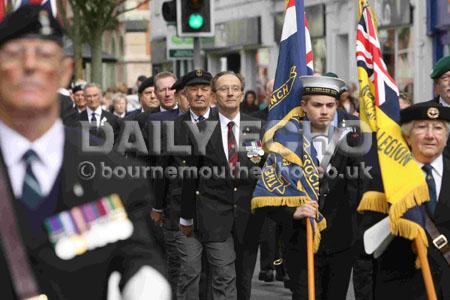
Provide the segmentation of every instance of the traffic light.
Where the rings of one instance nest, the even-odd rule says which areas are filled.
[[[178,20],[177,19],[176,0],[171,0],[171,1],[167,1],[162,4],[162,14],[165,21],[169,23],[174,23]]]
[[[179,37],[197,37],[214,36],[213,6],[214,0],[177,0],[177,32]]]

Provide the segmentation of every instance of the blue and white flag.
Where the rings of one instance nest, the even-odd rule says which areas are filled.
[[[252,210],[264,207],[282,206],[297,207],[309,201],[318,201],[319,189],[319,177],[316,158],[310,137],[310,128],[300,104],[302,97],[302,87],[300,76],[313,74],[312,53],[310,38],[302,0],[290,0],[286,9],[273,94],[269,103],[269,110],[266,129],[263,139],[263,145],[269,154],[260,178],[256,186],[252,200]],[[314,251],[318,250],[320,239],[320,231],[326,227],[326,221],[319,213],[315,219],[310,219],[314,230]]]

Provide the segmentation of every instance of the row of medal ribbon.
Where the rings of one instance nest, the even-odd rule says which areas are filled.
[[[55,252],[58,257],[65,260],[71,259],[86,252],[130,237],[133,231],[133,226],[128,217],[121,200],[117,194],[113,194],[94,201],[64,211],[46,219],[44,223],[48,233],[50,241],[54,244]]]

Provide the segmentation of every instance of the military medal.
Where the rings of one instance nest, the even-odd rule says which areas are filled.
[[[263,155],[264,155],[264,151],[262,148],[260,141],[253,141],[249,144],[251,145],[246,146],[245,148],[247,152],[247,156],[254,164],[258,164],[261,160]]]
[[[63,212],[46,219],[44,224],[49,234],[49,239],[54,245],[56,255],[63,260],[69,260],[90,250],[105,246],[105,245],[129,238],[133,232],[133,225],[129,219],[120,198],[116,193],[109,196],[101,198],[96,201],[90,202]]]

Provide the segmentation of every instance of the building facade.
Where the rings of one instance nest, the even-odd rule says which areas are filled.
[[[278,48],[283,22],[285,0],[213,0],[215,16],[215,37],[201,40],[204,64],[213,74],[226,69],[237,71],[246,77],[247,89],[253,89],[261,93],[265,82],[275,76],[278,53]],[[443,0],[435,10],[443,16],[438,17],[430,11],[430,2],[440,2],[429,0],[369,0],[377,16],[379,27],[379,37],[383,55],[389,71],[401,90],[409,93],[416,102],[424,101],[433,97],[433,85],[429,75],[436,59],[448,52],[450,20],[443,15],[443,11],[450,13],[449,0]],[[321,73],[328,71],[334,72],[349,83],[358,83],[355,53],[356,33],[358,20],[358,0],[305,0],[305,10],[308,18],[313,48],[314,64],[316,72]],[[180,75],[193,68],[190,58],[179,60],[167,58],[167,45],[168,27],[161,14],[162,0],[153,0],[151,21],[152,27],[152,62],[154,71],[173,70]],[[442,49],[436,56],[435,49],[436,39],[441,43]],[[430,23],[435,25],[437,33],[430,30]]]

